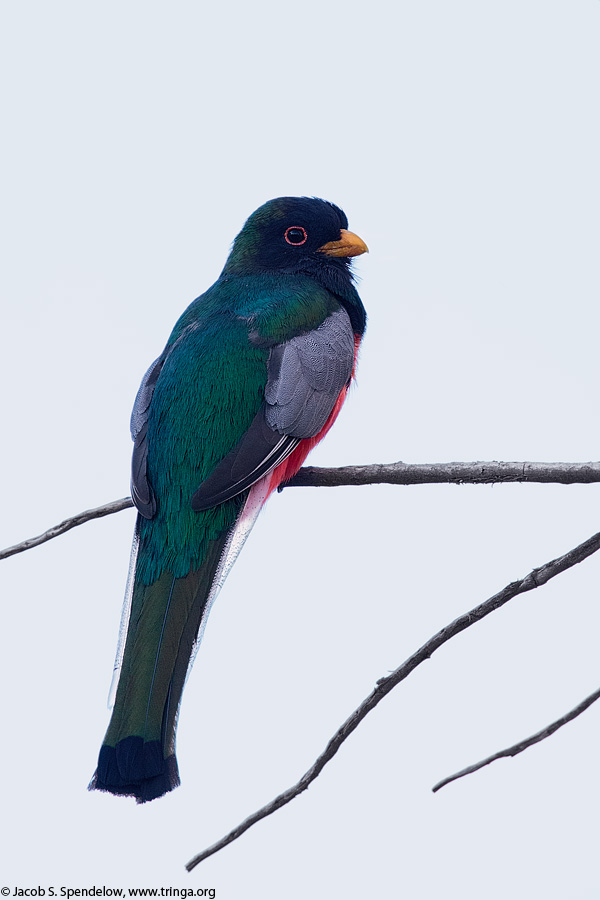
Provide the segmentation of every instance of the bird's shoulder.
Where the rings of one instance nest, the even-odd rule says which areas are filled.
[[[171,350],[182,343],[208,345],[212,342],[223,343],[249,341],[253,346],[267,348],[319,327],[327,317],[340,308],[339,299],[314,279],[306,275],[281,273],[259,273],[261,274],[223,277],[190,305],[177,322],[167,345]]]

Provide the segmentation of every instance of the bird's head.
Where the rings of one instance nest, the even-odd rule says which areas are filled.
[[[348,219],[342,210],[330,202],[315,198],[282,197],[267,202],[251,215],[236,238],[223,272],[223,275],[253,273],[263,271],[303,272],[314,275],[328,265],[349,270],[349,259],[369,251],[363,240],[348,230]]]

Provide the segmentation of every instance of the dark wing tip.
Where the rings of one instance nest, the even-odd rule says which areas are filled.
[[[193,494],[191,504],[193,510],[199,512],[216,506],[238,495],[249,488],[286,458],[298,444],[298,439],[281,433],[271,428],[265,418],[264,404],[239,442],[223,459]]]
[[[155,497],[148,484],[148,493],[144,496],[141,495],[137,488],[135,483],[132,480],[131,485],[131,494],[134,505],[142,517],[149,519],[154,518],[157,510],[157,505]]]
[[[147,423],[145,423],[134,440],[131,469],[131,492],[133,501],[140,514],[147,519],[153,518],[156,513],[157,507],[156,500],[148,477],[147,466],[148,449],[147,444]]]

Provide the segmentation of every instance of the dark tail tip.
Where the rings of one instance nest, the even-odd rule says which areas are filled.
[[[88,788],[90,790],[98,790],[122,796],[134,796],[138,803],[148,802],[165,794],[179,786],[180,782],[175,754],[164,759],[160,741],[144,742],[141,737],[128,737],[118,742],[114,748],[104,744],[100,751],[97,769]]]

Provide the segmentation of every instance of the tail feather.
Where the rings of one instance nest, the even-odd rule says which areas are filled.
[[[155,799],[180,785],[175,752],[175,738],[179,707],[187,675],[211,605],[240,551],[269,492],[269,475],[251,489],[233,528],[207,543],[202,564],[184,577],[177,578],[167,571],[149,586],[135,580],[120,674],[112,716],[99,756],[98,767],[88,788],[133,797],[140,803]],[[142,539],[137,558],[143,558],[144,544]]]
[[[227,537],[211,541],[201,567],[181,579],[165,573],[152,585],[135,584],[129,626],[114,709],[90,788],[135,797],[139,803],[154,799],[178,786],[179,780],[175,751],[175,726],[190,655],[201,623],[213,580]]]
[[[135,797],[139,804],[155,799],[176,788],[180,783],[176,758],[174,754],[164,758],[161,745],[158,741],[145,742],[139,737],[123,738],[114,748],[104,744],[100,751],[97,770],[89,788],[120,795]]]

